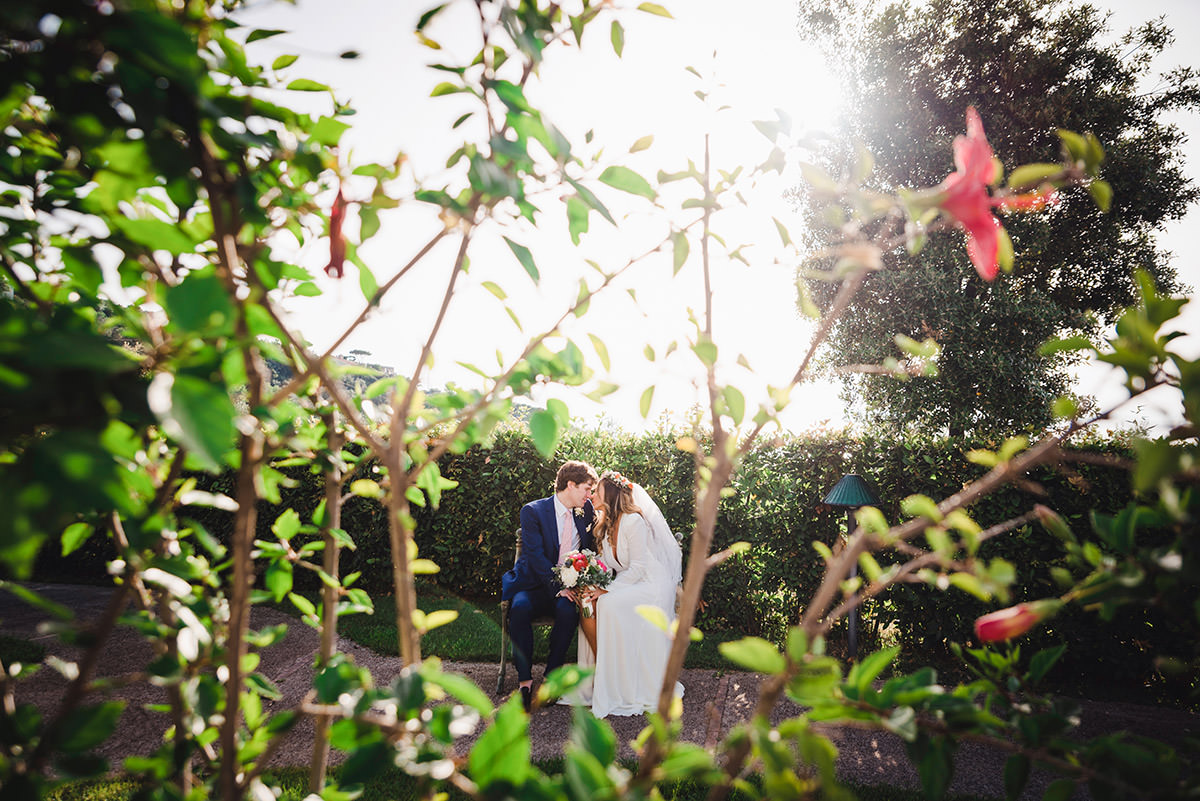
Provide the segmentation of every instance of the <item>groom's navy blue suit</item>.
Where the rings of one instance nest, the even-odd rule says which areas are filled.
[[[521,537],[521,554],[513,568],[502,576],[502,600],[511,600],[508,627],[513,647],[513,659],[520,681],[530,680],[533,646],[532,621],[535,617],[553,615],[554,621],[551,631],[545,674],[564,664],[566,652],[578,623],[578,612],[575,604],[568,599],[557,595],[561,588],[554,580],[552,570],[559,557],[559,526],[556,518],[554,496],[527,503],[520,511]],[[593,549],[593,540],[590,530],[594,516],[591,501],[586,501],[581,515],[571,514],[579,537],[579,549]]]

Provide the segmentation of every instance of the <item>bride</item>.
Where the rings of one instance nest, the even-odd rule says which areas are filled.
[[[579,664],[595,664],[591,703],[595,717],[636,715],[656,709],[671,644],[670,637],[636,611],[639,606],[654,606],[663,612],[668,622],[674,619],[676,590],[681,578],[681,550],[662,514],[644,489],[619,473],[608,470],[600,478],[593,502],[598,517],[593,533],[601,559],[615,570],[615,578],[607,588],[587,588],[582,603],[595,603],[595,616],[580,619]],[[683,695],[683,685],[676,683],[676,695]]]

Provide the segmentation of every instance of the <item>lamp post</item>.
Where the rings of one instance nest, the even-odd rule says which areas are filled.
[[[876,494],[861,476],[851,473],[843,476],[824,498],[822,503],[830,507],[846,509],[847,519],[847,537],[854,531],[854,511],[863,506],[876,506],[881,502]],[[859,611],[856,605],[848,619],[848,651],[851,659],[857,659],[857,628]],[[850,578],[857,576],[858,567],[856,559],[851,566]]]

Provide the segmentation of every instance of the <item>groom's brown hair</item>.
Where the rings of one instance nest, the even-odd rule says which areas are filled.
[[[583,484],[590,480],[593,484],[599,480],[594,468],[585,462],[573,460],[564,463],[558,470],[555,485],[555,491],[559,492],[565,489],[569,483]]]

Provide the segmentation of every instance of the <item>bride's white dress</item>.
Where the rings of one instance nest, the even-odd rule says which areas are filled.
[[[615,555],[608,540],[603,545],[599,557],[617,572],[613,581],[596,603],[598,660],[583,637],[579,636],[579,663],[584,666],[595,665],[591,697],[592,712],[597,717],[638,715],[656,708],[671,645],[669,635],[639,614],[637,607],[647,605],[658,607],[670,622],[675,619],[676,584],[668,577],[667,568],[656,559],[648,546],[649,526],[642,514],[626,514],[620,520]],[[676,695],[683,696],[683,685],[676,683]]]

